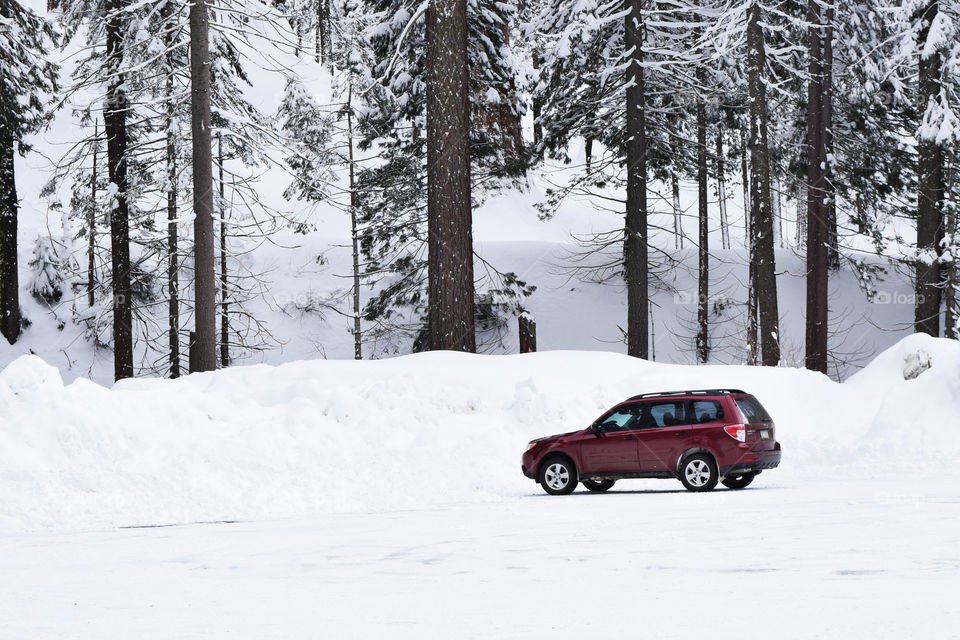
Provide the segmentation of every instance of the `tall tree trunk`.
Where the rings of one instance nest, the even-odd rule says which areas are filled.
[[[12,345],[17,339],[20,332],[20,322],[17,244],[18,230],[18,201],[15,176],[15,140],[11,130],[6,127],[0,127],[0,333]]]
[[[915,332],[939,336],[941,294],[939,265],[935,261],[941,252],[937,241],[943,234],[943,199],[944,195],[943,150],[930,136],[920,134],[918,138],[918,196],[917,219],[917,248],[921,255],[915,267]],[[919,93],[918,108],[922,118],[931,102],[938,100],[941,89],[941,53],[939,49],[928,57],[920,56],[919,69]],[[930,0],[920,11],[921,28],[918,35],[918,47],[922,52],[930,32],[930,26],[939,12],[939,0]]]
[[[167,101],[166,134],[167,203],[168,263],[168,333],[170,368],[170,378],[179,378],[181,373],[180,352],[180,341],[178,231],[178,197],[176,147],[176,139],[173,129],[175,110],[173,76],[173,69],[168,57],[166,96]]]
[[[359,237],[357,221],[357,213],[359,209],[359,195],[356,188],[354,152],[354,144],[352,110],[352,83],[348,91],[348,103],[347,114],[349,177],[352,253],[352,266],[353,288],[352,292],[354,323],[353,330],[354,340],[355,360],[362,360],[361,304],[360,295]]]
[[[824,54],[821,34],[823,27],[819,0],[808,0],[807,16],[808,24],[808,51],[807,160],[807,197],[806,290],[805,362],[807,369],[827,373],[828,307],[828,273],[829,215],[825,186],[825,158],[824,85]]]
[[[592,158],[593,143],[594,141],[592,137],[587,137],[584,142],[585,160],[585,164],[586,172],[589,174],[591,170]]]
[[[748,226],[751,237],[748,252],[749,257],[748,274],[747,309],[747,332],[748,364],[754,366],[758,364],[759,360],[760,347],[758,339],[758,316],[757,281],[756,244],[753,240],[753,223],[752,218]]]
[[[542,99],[534,86],[532,101],[533,133],[533,137],[534,145],[539,145],[543,138],[543,130],[541,121],[542,109]],[[543,63],[542,55],[536,48],[533,53],[532,60],[533,68],[536,73],[539,70]]]
[[[749,146],[747,132],[741,130],[741,162],[743,201],[744,229],[744,247],[752,247],[752,234],[750,220],[751,205],[750,196],[751,192],[748,156]]]
[[[99,136],[98,125],[98,120],[95,120],[95,126],[92,159],[91,190],[91,200],[87,223],[88,227],[88,260],[87,287],[88,307],[92,309],[95,303],[95,294],[96,278],[95,274],[96,260],[96,212],[97,190],[97,159],[98,153],[97,149]]]
[[[643,51],[644,25],[642,13],[643,0],[626,0],[625,7],[629,12],[625,17],[625,47],[629,54],[627,73],[628,87],[626,91],[626,163],[627,175],[625,241],[624,247],[628,313],[627,328],[628,355],[646,359],[648,355],[649,338],[648,291],[647,193],[645,81],[643,66]]]
[[[949,262],[942,267],[945,273],[944,302],[944,337],[952,339],[960,339],[960,289],[960,271],[958,271],[960,255],[960,243],[957,210],[958,181],[957,154],[950,154],[945,162],[945,195],[944,199],[945,217],[945,236],[944,246],[949,253]]]
[[[950,262],[945,266],[946,276],[944,295],[945,320],[944,325],[944,337],[952,339],[960,339],[960,296],[958,296],[958,289],[960,282],[958,278],[958,252],[958,239],[957,206],[954,199],[946,209],[946,226],[947,244],[950,254]],[[950,180],[952,190],[956,191],[956,167],[951,165]]]
[[[195,371],[214,371],[217,365],[216,294],[216,279],[214,249],[212,152],[210,96],[211,72],[209,46],[209,22],[207,0],[195,0],[190,6],[189,18],[190,24],[191,104],[193,173],[195,296],[195,338],[191,346],[191,361]]]
[[[697,156],[698,178],[698,328],[696,339],[696,354],[699,362],[706,363],[709,356],[709,273],[708,196],[707,147],[705,106],[702,100],[698,100],[696,108],[697,120]]]
[[[122,13],[125,7],[124,0],[111,0],[108,6],[109,15],[106,26],[106,54],[111,75],[104,112],[105,134],[107,138],[108,171],[110,182],[117,188],[110,217],[112,268],[114,364],[115,381],[133,376],[133,352],[131,278],[129,236],[129,212],[127,164],[127,132],[126,128],[127,108],[124,75],[121,71],[125,26]]]
[[[783,242],[781,212],[781,203],[780,182],[778,178],[772,176],[771,181],[771,214],[773,230],[774,245],[782,248],[784,246]]]
[[[757,308],[759,319],[759,343],[762,365],[775,367],[780,361],[779,324],[771,207],[770,170],[765,73],[765,47],[760,4],[755,1],[749,7],[747,13],[748,80],[750,99],[751,215],[753,223],[755,251]]]
[[[720,216],[722,249],[728,250],[731,248],[729,222],[727,211],[726,200],[727,195],[726,191],[724,162],[722,132],[718,131],[716,140],[717,166],[717,187]]]
[[[835,271],[840,269],[840,261],[835,187],[833,181],[831,160],[833,156],[833,84],[833,49],[832,44],[834,32],[833,24],[835,12],[834,5],[830,4],[822,10],[824,17],[824,30],[822,42],[823,49],[821,102],[822,114],[823,150],[822,154],[823,168],[823,188],[827,222],[827,252],[828,266]]]
[[[671,177],[672,197],[674,221],[675,248],[680,249],[684,246],[683,240],[682,221],[681,216],[682,216],[680,196],[679,178],[676,171],[671,171]]]
[[[331,16],[331,0],[321,0],[321,16],[323,39],[322,56],[328,67],[332,67],[333,43]]]
[[[799,180],[797,184],[796,195],[796,216],[795,245],[799,248],[805,247],[806,243],[807,225],[807,212],[808,190],[806,184],[803,180]]]
[[[469,127],[469,88],[467,58],[467,23],[466,0],[430,0],[427,16],[427,91],[428,258],[429,327],[431,350],[447,349],[472,352],[476,351],[474,296]]]
[[[741,164],[743,191],[745,245],[748,261],[747,296],[747,321],[746,325],[747,343],[747,364],[755,366],[758,362],[759,347],[758,340],[756,284],[756,249],[751,212],[751,182],[749,156],[749,133],[741,130]]]
[[[323,28],[323,12],[324,0],[316,0],[315,7],[316,14],[315,31],[315,47],[314,54],[316,63],[320,65],[322,58],[322,52],[324,39]]]
[[[224,160],[222,144],[222,139],[218,133],[217,139],[218,147],[218,171],[220,226],[220,289],[221,295],[220,359],[221,367],[226,367],[230,365],[229,339],[229,294],[227,267],[227,226],[226,221],[227,217],[224,174]]]

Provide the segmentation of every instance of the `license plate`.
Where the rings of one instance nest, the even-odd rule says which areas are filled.
[[[769,439],[769,431],[767,430],[761,430],[760,433],[760,438],[764,440]]]

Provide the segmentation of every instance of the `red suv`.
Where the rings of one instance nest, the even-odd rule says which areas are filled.
[[[607,491],[620,478],[678,478],[689,491],[710,491],[720,482],[730,489],[745,489],[762,470],[778,467],[781,459],[781,448],[775,437],[774,423],[759,401],[753,396],[736,389],[652,393],[635,396],[609,410],[586,429],[531,441],[523,455],[522,470],[526,476],[537,481],[548,494],[561,495],[573,492],[579,480],[589,491]]]

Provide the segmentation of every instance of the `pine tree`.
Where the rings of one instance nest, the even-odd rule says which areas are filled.
[[[761,363],[766,366],[776,366],[780,363],[779,323],[771,206],[770,150],[768,136],[768,112],[766,82],[766,38],[763,27],[763,11],[760,2],[753,0],[747,8],[746,38],[749,94],[750,102],[749,113],[751,210],[752,238],[751,263],[755,266],[757,309],[759,318],[758,339]]]
[[[57,90],[58,71],[56,66],[45,59],[45,52],[55,40],[55,35],[50,25],[16,0],[0,0],[0,46],[4,59],[0,66],[0,334],[12,345],[20,335],[20,320],[17,246],[18,232],[18,201],[15,170],[15,157],[18,152],[24,154],[30,149],[24,140],[25,136],[39,129],[47,121],[43,105],[45,95]]]
[[[397,339],[412,337],[414,351],[430,346],[427,287],[430,233],[425,209],[428,203],[426,117],[426,16],[428,3],[413,3],[408,0],[365,0],[366,15],[373,20],[369,43],[375,64],[370,75],[373,86],[354,95],[363,113],[354,124],[362,138],[357,147],[366,151],[376,144],[380,162],[357,171],[359,246],[364,265],[365,280],[377,289],[364,306],[363,317],[370,325],[366,332],[377,348],[392,351],[402,348]],[[519,120],[524,111],[518,88],[519,64],[510,45],[515,11],[511,5],[484,0],[466,3],[470,184],[471,207],[477,207],[488,194],[519,183],[530,158],[520,136]],[[475,325],[478,347],[501,341],[506,315],[522,312],[522,300],[534,289],[514,274],[501,272],[485,261],[485,270],[478,275]]]

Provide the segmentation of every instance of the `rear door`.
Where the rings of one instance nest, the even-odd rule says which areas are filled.
[[[638,448],[641,470],[645,472],[656,471],[672,471],[678,450],[685,440],[684,433],[689,431],[686,426],[685,402],[682,398],[674,400],[651,400],[643,403],[644,410],[640,418],[640,426]]]
[[[627,473],[639,471],[640,467],[637,452],[637,428],[640,415],[639,405],[625,405],[610,411],[595,423],[599,431],[598,435],[584,438],[581,442],[581,457],[586,473]]]
[[[745,424],[745,434],[746,442],[753,451],[771,451],[775,449],[776,440],[775,435],[775,426],[772,419],[760,402],[752,395],[733,396],[733,401]]]

